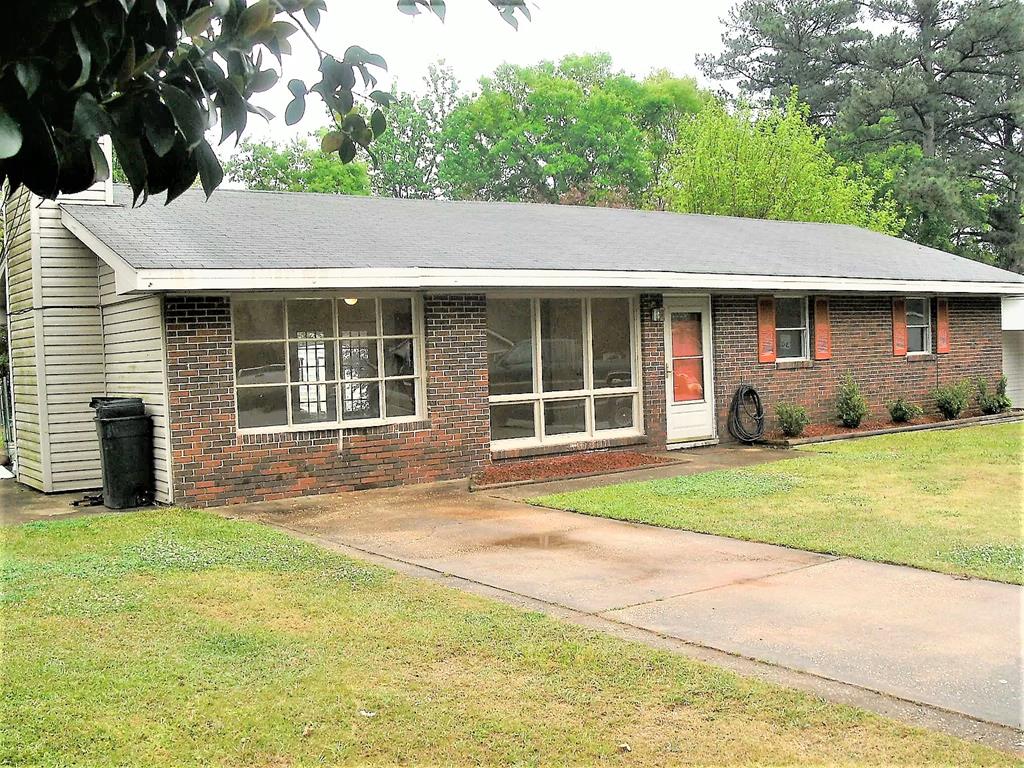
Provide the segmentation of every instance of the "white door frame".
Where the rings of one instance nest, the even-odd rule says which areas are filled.
[[[663,295],[663,311],[664,355],[666,372],[665,381],[665,393],[666,443],[669,450],[686,447],[694,447],[717,443],[718,439],[714,383],[714,352],[710,294]],[[686,434],[672,435],[672,410],[686,407],[674,404],[671,337],[671,315],[673,311],[700,311],[702,318],[702,333],[704,372],[704,399],[690,407],[691,411],[699,403],[700,414],[705,420]]]

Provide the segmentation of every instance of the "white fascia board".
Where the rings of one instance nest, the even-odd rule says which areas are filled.
[[[1024,295],[1024,283],[996,282],[904,280],[852,278],[709,274],[664,272],[519,269],[350,268],[300,269],[141,269],[136,272],[135,291],[187,292],[344,289],[358,290],[403,289],[451,289],[464,290],[498,288],[623,288],[639,290],[789,291],[809,292],[981,294],[990,295]]]
[[[61,223],[68,230],[113,270],[115,277],[115,293],[121,295],[138,291],[137,276],[136,270],[76,219],[66,210],[61,207]]]

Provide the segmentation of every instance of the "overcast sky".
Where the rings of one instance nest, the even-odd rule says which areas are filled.
[[[720,50],[720,22],[733,0],[530,0],[533,20],[521,22],[517,32],[502,20],[487,0],[447,0],[447,17],[443,24],[430,13],[409,17],[397,11],[395,0],[327,0],[328,8],[316,37],[322,48],[340,56],[348,45],[357,44],[386,58],[389,68],[378,86],[388,89],[393,79],[405,90],[418,91],[429,64],[443,57],[462,81],[464,90],[473,90],[478,79],[502,63],[532,64],[544,59],[557,59],[569,53],[609,52],[616,66],[639,77],[662,67],[678,75],[699,76],[694,61],[696,54]],[[282,115],[289,96],[283,85],[295,76],[311,84],[318,78],[316,55],[306,40],[295,34],[291,39],[295,55],[286,58],[283,81],[258,101],[279,116],[269,125],[253,116],[248,134],[252,139],[273,138],[279,140],[310,132],[324,123],[320,101],[310,98],[307,117],[295,127],[285,126]],[[230,154],[231,147],[223,146],[219,154]]]

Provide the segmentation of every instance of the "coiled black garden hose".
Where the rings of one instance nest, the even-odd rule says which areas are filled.
[[[760,439],[764,435],[765,421],[764,411],[760,396],[756,389],[749,385],[743,384],[738,387],[731,403],[728,421],[728,428],[730,432],[737,440],[747,443],[752,443]]]

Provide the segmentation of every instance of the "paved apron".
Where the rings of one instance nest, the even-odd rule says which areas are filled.
[[[913,569],[821,555],[780,547],[543,509],[483,493],[471,494],[453,483],[270,502],[223,509],[224,514],[265,520],[331,541],[684,640],[1005,725],[1021,725],[1021,587],[980,580],[962,579]]]

